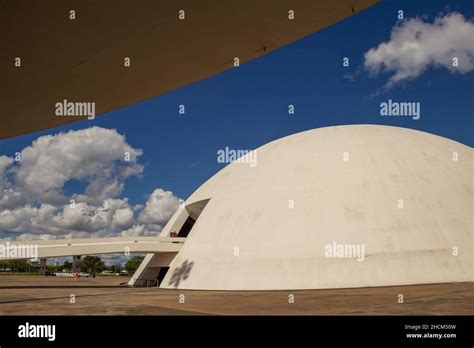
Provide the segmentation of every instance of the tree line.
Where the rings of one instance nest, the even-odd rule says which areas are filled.
[[[81,259],[79,264],[81,271],[94,275],[106,270],[117,273],[124,269],[130,273],[135,272],[144,258],[143,256],[133,256],[126,262],[125,266],[113,264],[111,265],[106,265],[104,261],[98,256],[86,256]],[[27,260],[12,260],[10,261],[0,261],[0,270],[7,271],[5,270],[10,270],[15,273],[39,273],[39,263],[32,263]],[[50,264],[46,266],[46,270],[50,272],[61,272],[64,270],[67,272],[71,272],[73,268],[73,263],[67,260],[65,260],[63,264],[54,265]]]

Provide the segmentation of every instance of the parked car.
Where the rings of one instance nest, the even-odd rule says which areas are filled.
[[[83,277],[86,278],[90,277],[90,274],[84,272],[80,272],[78,275],[79,277]]]

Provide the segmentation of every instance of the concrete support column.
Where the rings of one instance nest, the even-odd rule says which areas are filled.
[[[82,271],[81,270],[80,267],[80,262],[81,256],[80,255],[74,256],[73,257],[73,262],[72,271],[73,273]]]
[[[46,263],[47,259],[45,258],[40,258],[40,267],[39,271],[41,275],[42,274],[45,275],[46,273]]]

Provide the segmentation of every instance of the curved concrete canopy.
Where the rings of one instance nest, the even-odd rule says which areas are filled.
[[[264,289],[312,289],[381,286],[473,281],[473,205],[472,148],[453,141],[427,133],[403,128],[369,125],[354,125],[323,128],[300,133],[277,140],[258,148],[256,166],[235,162],[225,167],[194,192],[163,230],[162,237],[181,226],[187,214],[185,207],[208,199],[178,255],[173,261],[161,287],[170,288],[239,290]],[[339,255],[339,246],[357,247],[363,257],[354,257],[349,248]],[[140,269],[146,269],[146,263],[151,261],[150,255]],[[326,253],[333,248],[335,252],[331,255]]]
[[[241,0],[237,1],[203,0],[142,0],[136,3],[125,0],[37,1],[0,1],[0,74],[2,81],[0,95],[0,107],[3,127],[0,128],[0,139],[38,131],[70,123],[87,117],[59,117],[55,115],[55,104],[64,100],[71,102],[94,102],[97,115],[150,98],[200,80],[233,67],[234,57],[238,57],[241,64],[337,22],[375,4],[380,0]],[[288,20],[288,10],[295,11],[295,20]],[[177,13],[185,9],[185,20],[180,20]],[[130,67],[124,67],[125,57],[130,58]],[[75,20],[70,19],[70,10],[75,10]],[[16,58],[21,58],[21,67],[15,66]]]

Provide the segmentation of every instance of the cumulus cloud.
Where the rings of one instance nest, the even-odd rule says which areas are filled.
[[[143,152],[139,149],[135,149],[126,143],[125,138],[114,130],[97,127],[92,127],[87,129],[39,137],[32,144],[21,151],[21,165],[14,169],[16,187],[27,192],[31,200],[37,199],[44,203],[56,204],[66,200],[61,191],[65,183],[73,179],[85,181],[89,183],[86,189],[86,196],[91,199],[104,199],[116,196],[120,193],[123,187],[122,181],[130,176],[139,174],[143,171],[143,167],[137,163],[137,159]],[[124,156],[128,156],[126,162]]]
[[[4,178],[4,174],[6,171],[8,167],[10,167],[13,162],[13,158],[12,158],[5,156],[1,155],[3,156],[0,156],[0,189],[6,189],[6,185],[7,183],[5,179]]]
[[[169,191],[156,189],[145,204],[130,205],[127,198],[118,197],[123,190],[124,182],[128,177],[140,175],[143,171],[143,166],[137,161],[143,152],[127,144],[125,138],[114,130],[97,127],[40,137],[20,152],[21,162],[16,162],[8,156],[0,156],[0,232],[11,232],[18,233],[18,239],[99,237],[117,235],[153,235],[158,233],[177,208],[179,200]],[[69,198],[64,192],[64,187],[72,179],[86,184],[85,192],[72,194]]]
[[[165,191],[159,188],[155,189],[148,199],[142,212],[140,213],[139,218],[140,221],[146,223],[163,223],[167,221],[176,210],[176,208],[179,204],[179,199],[173,195],[171,191]]]
[[[436,18],[433,23],[426,22],[419,18],[410,19],[393,28],[390,36],[390,40],[382,43],[366,52],[364,66],[373,76],[377,75],[382,72],[392,73],[385,87],[390,87],[401,81],[418,77],[429,67],[443,67],[454,73],[466,73],[474,70],[474,22],[464,18],[461,14],[454,12],[444,16]],[[453,66],[453,58],[457,58],[458,66]]]
[[[141,236],[146,234],[145,225],[133,225],[132,227],[128,229],[121,232],[121,236],[125,236],[123,237],[130,236]]]

